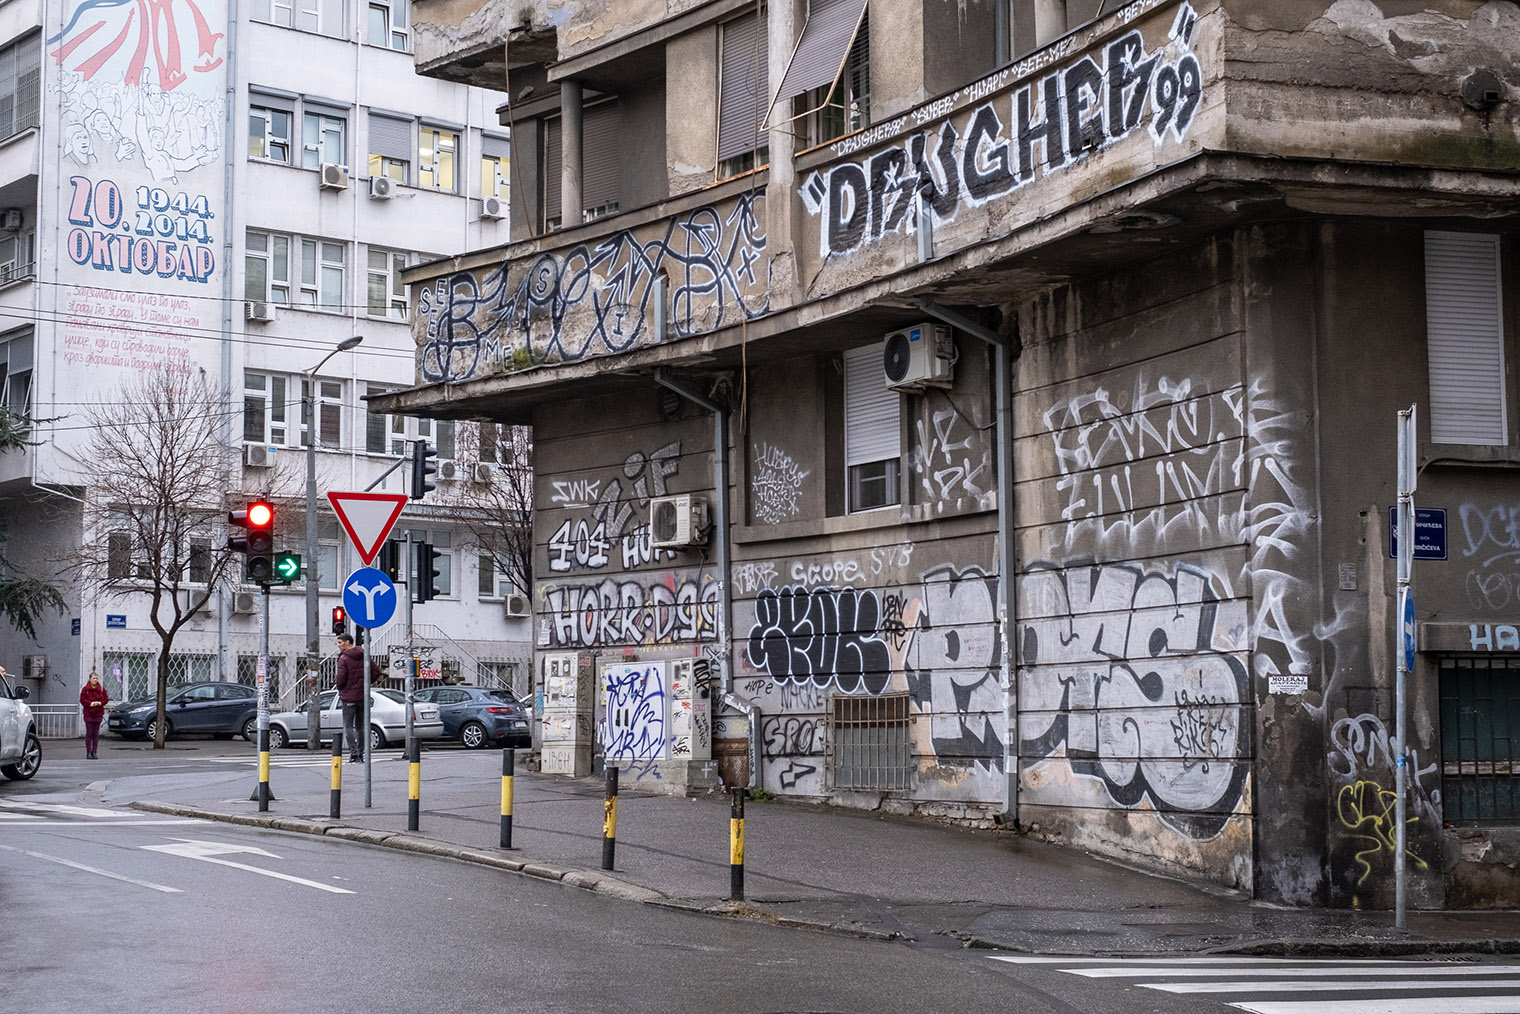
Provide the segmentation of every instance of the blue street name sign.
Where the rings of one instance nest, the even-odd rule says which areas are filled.
[[[106,619],[106,629],[125,629],[127,625],[125,614],[107,614]]]
[[[1415,508],[1415,539],[1412,558],[1419,560],[1447,560],[1447,513],[1445,509]],[[1396,505],[1389,508],[1389,558],[1396,560],[1399,534],[1398,529],[1398,509]]]
[[[343,586],[343,602],[347,615],[359,626],[374,628],[388,623],[395,612],[397,601],[396,589],[391,579],[378,569],[365,567],[354,571],[345,580]]]
[[[78,636],[81,634],[81,618],[71,618],[71,635]]]

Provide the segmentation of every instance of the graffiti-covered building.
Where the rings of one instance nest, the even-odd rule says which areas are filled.
[[[1398,411],[1416,406],[1418,482],[1406,857],[1412,905],[1466,907],[1520,903],[1520,802],[1510,777],[1517,703],[1520,483],[1515,375],[1520,163],[1520,6],[1510,0],[1414,5],[1371,0],[851,1],[492,5],[418,0],[416,61],[422,73],[508,89],[517,148],[512,242],[412,269],[417,386],[382,400],[385,410],[535,425],[535,654],[542,683],[545,769],[581,771],[599,755],[641,782],[694,791],[719,779],[787,795],[977,822],[1010,821],[1062,842],[1292,904],[1389,905],[1395,868],[1395,566],[1391,554]]]

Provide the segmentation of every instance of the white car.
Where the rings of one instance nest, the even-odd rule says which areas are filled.
[[[372,750],[382,749],[391,743],[403,743],[405,738],[405,695],[398,691],[389,689],[371,689],[370,739]],[[304,708],[300,710],[280,712],[270,716],[270,750],[279,749],[291,743],[306,744],[309,718]],[[342,709],[335,690],[327,690],[320,695],[321,709],[319,743],[327,745],[343,727]],[[414,734],[420,740],[438,739],[443,733],[443,724],[436,704],[416,703],[414,717]]]
[[[25,701],[31,691],[23,685],[12,687],[6,676],[0,675],[0,773],[11,780],[27,780],[33,777],[40,768],[41,750],[31,710]],[[439,728],[441,734],[442,724],[440,719]]]

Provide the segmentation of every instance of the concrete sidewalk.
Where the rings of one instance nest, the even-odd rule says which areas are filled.
[[[258,776],[253,766],[232,766],[212,779],[196,777],[165,793],[160,779],[153,800],[133,799],[132,778],[110,783],[101,799],[142,809],[311,833],[454,857],[645,902],[862,935],[1042,953],[1111,955],[1222,951],[1288,954],[1386,955],[1437,952],[1520,952],[1520,913],[1409,913],[1407,931],[1395,930],[1391,913],[1287,910],[1134,870],[1007,831],[977,831],[824,806],[751,800],[746,808],[745,901],[729,902],[729,798],[686,798],[650,793],[624,781],[619,800],[615,871],[602,871],[603,782],[521,772],[516,776],[512,851],[499,848],[501,753],[432,749],[423,755],[420,831],[407,833],[407,764],[394,751],[378,754],[372,772],[372,807],[365,808],[362,767],[345,764],[342,819],[329,821],[330,759],[287,749],[274,755],[271,783],[276,799],[265,814],[248,797]]]

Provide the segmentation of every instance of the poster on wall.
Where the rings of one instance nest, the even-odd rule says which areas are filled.
[[[43,153],[44,179],[56,172],[56,249],[59,334],[56,347],[73,383],[98,393],[138,374],[163,368],[191,370],[197,339],[215,339],[220,333],[224,189],[223,164],[227,144],[225,7],[216,0],[168,0],[132,3],[68,0],[47,6],[44,100],[49,139]]]

